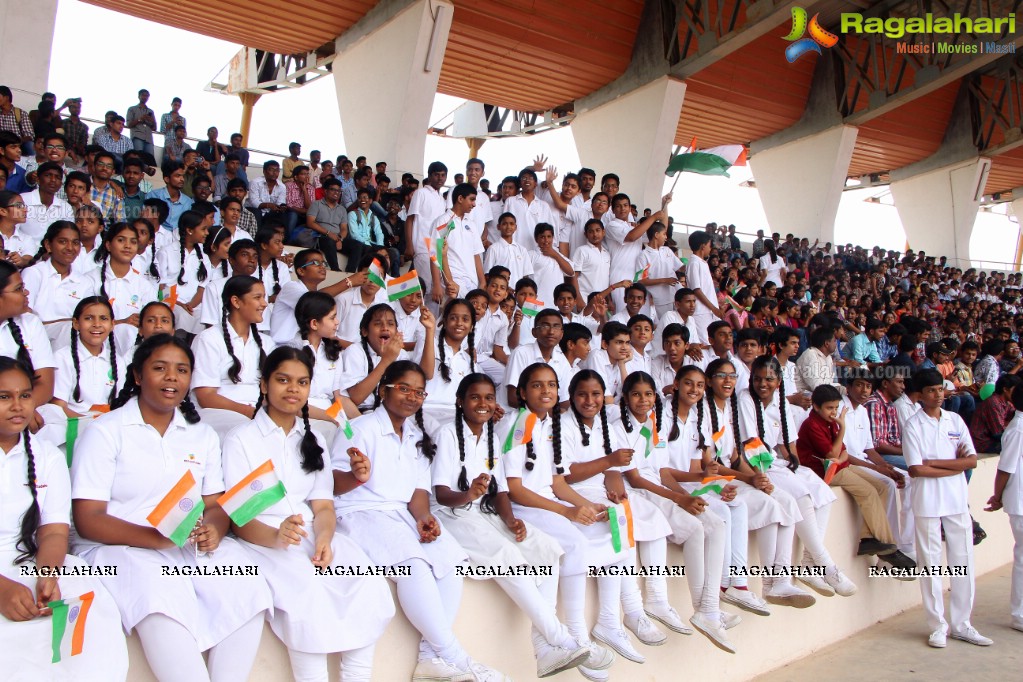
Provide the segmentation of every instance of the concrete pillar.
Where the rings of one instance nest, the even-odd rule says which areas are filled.
[[[640,209],[649,208],[658,211],[665,180],[664,172],[670,158],[686,88],[684,82],[668,77],[663,77],[595,108],[577,113],[571,128],[582,165],[596,170],[598,181],[602,174],[613,171],[621,178],[620,188]]]
[[[991,163],[989,158],[975,157],[974,159],[953,164],[906,178],[900,178],[893,174],[890,190],[906,234],[909,245],[915,251],[924,250],[930,255],[944,255],[960,267],[969,268],[970,241]]]
[[[791,233],[811,240],[820,239],[821,243],[834,242],[834,225],[858,131],[854,126],[835,126],[752,154],[749,161],[758,192],[771,230],[782,234]]]
[[[331,65],[336,87],[346,152],[349,156],[366,155],[370,165],[381,160],[387,161],[394,178],[407,171],[419,176],[423,175],[426,137],[453,14],[453,4],[447,0],[417,0],[380,25],[353,41],[344,34],[336,40],[337,57]]]
[[[0,61],[0,83],[11,88],[15,105],[28,111],[35,108],[42,93],[48,90],[48,81],[52,43],[58,0],[0,0],[0,43],[3,47],[3,57]]]

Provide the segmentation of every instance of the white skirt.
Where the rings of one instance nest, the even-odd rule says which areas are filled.
[[[201,313],[201,304],[194,309],[194,314],[190,314],[180,305],[175,305],[173,309],[175,329],[192,334],[197,334],[202,331],[205,327],[200,321]],[[269,308],[263,313],[268,314]]]
[[[310,559],[316,548],[312,537],[303,537],[301,544],[283,549],[263,547],[243,541],[239,543],[259,567],[269,586],[273,599],[274,611],[268,620],[273,631],[289,649],[307,653],[328,653],[353,650],[375,643],[395,613],[393,601],[385,578],[380,576],[318,575]],[[370,559],[347,537],[336,533],[332,539],[333,567],[370,566]]]
[[[441,527],[441,535],[432,542],[426,543],[420,542],[415,520],[406,509],[393,510],[372,510],[349,512],[338,518],[338,532],[352,539],[365,553],[375,566],[393,566],[414,559],[421,559],[430,566],[435,577],[440,578],[454,571],[456,565],[468,562],[468,556],[456,540]]]
[[[667,537],[668,541],[678,545],[682,545],[697,533],[702,532],[702,524],[697,518],[669,500],[659,495],[640,489],[629,488],[629,494],[630,500],[641,497],[654,506],[666,519],[672,532]]]
[[[644,497],[628,495],[628,499],[633,519],[634,536],[636,541],[653,541],[665,538],[671,534],[671,527],[662,513]],[[606,489],[597,485],[586,485],[588,481],[581,484],[572,485],[573,489],[588,500],[608,505],[613,504],[606,498]]]
[[[163,614],[184,626],[197,641],[201,652],[213,647],[261,612],[273,610],[271,592],[262,575],[231,575],[207,576],[163,575],[164,568],[187,567],[244,567],[253,565],[250,555],[233,538],[224,538],[213,555],[195,557],[193,546],[158,550],[115,545],[104,545],[83,549],[81,557],[93,566],[117,566],[117,576],[103,576],[98,579],[110,593],[117,605],[125,631],[130,632],[146,617],[155,613]]]
[[[95,595],[88,613],[82,654],[65,657],[58,663],[52,663],[51,637],[52,633],[52,619],[47,616],[23,622],[14,622],[0,615],[0,668],[3,679],[13,682],[67,681],[108,682],[127,679],[128,657],[125,638],[117,605],[97,578],[81,576],[66,576],[59,579],[61,597],[65,599],[75,598],[91,591]],[[35,566],[33,562],[13,566],[17,552],[1,552],[0,557],[0,575],[25,586],[35,593],[36,576],[21,576],[21,566]],[[86,566],[85,562],[75,556],[67,555],[64,560],[64,567]]]
[[[803,519],[794,498],[780,487],[776,487],[772,494],[767,494],[742,481],[735,480],[731,482],[737,487],[736,499],[745,502],[749,516],[749,530],[757,530],[775,523],[785,526],[792,525]]]
[[[556,540],[533,525],[526,523],[527,531],[525,539],[519,543],[498,514],[492,514],[481,512],[475,504],[471,509],[439,507],[434,510],[434,515],[443,523],[443,527],[455,538],[468,556],[470,565],[474,567],[487,567],[502,568],[527,565],[532,566],[558,566],[560,558],[564,552]],[[478,579],[486,579],[485,575]]]
[[[616,552],[612,544],[612,536],[609,523],[606,519],[590,525],[575,524],[586,539],[585,552],[586,562],[591,566],[607,566],[619,563],[624,560],[628,565],[636,565],[636,552],[635,547]],[[603,488],[591,488],[579,489],[575,491],[591,502],[606,505],[610,505]],[[634,517],[634,537],[635,535],[635,515]]]
[[[786,462],[781,457],[776,457],[767,472],[772,483],[778,488],[788,492],[794,499],[809,495],[816,510],[837,500],[837,498],[828,485],[824,483],[822,479],[806,466],[801,466],[794,472],[789,469]]]

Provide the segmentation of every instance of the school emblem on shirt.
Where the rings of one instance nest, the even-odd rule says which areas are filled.
[[[200,465],[201,463],[197,459],[195,454],[189,453],[183,460],[184,463],[192,465]]]
[[[130,307],[136,308],[138,307],[139,297],[138,295],[132,295],[129,303]]]
[[[71,292],[70,292],[69,296],[74,299],[78,299],[80,298],[76,290],[75,290]]]

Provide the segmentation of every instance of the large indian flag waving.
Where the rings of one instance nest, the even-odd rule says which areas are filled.
[[[695,149],[688,152],[674,155],[671,159],[665,171],[666,175],[672,176],[679,172],[689,172],[706,175],[721,175],[729,178],[728,170],[733,166],[746,166],[746,148],[742,145],[724,145],[696,151]]]
[[[286,493],[283,483],[276,474],[272,461],[268,459],[218,498],[218,502],[236,525],[243,526],[251,521],[264,511],[284,498]]]
[[[184,545],[204,510],[204,503],[198,483],[189,470],[185,473],[147,517],[147,521],[179,547]]]
[[[47,606],[52,610],[52,663],[57,663],[67,657],[80,654],[84,648],[87,618],[94,596],[94,592],[88,592],[78,597],[49,602]]]

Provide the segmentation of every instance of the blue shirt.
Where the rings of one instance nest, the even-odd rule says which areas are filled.
[[[32,185],[29,185],[26,179],[27,173],[23,167],[15,162],[13,171],[9,174],[5,189],[19,194],[31,191],[36,187]]]
[[[194,203],[193,199],[181,192],[177,203],[171,200],[168,189],[165,187],[155,190],[149,194],[149,198],[154,198],[162,200],[167,204],[169,211],[168,217],[162,226],[167,229],[174,230],[178,228],[178,221],[182,213],[190,209]]]
[[[881,361],[876,344],[867,337],[866,333],[860,333],[853,337],[847,344],[843,352],[843,356],[861,363],[868,362],[879,362]]]

